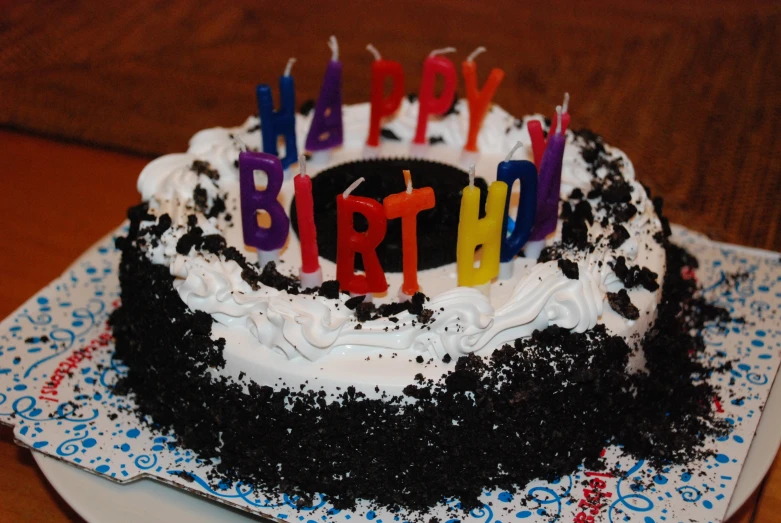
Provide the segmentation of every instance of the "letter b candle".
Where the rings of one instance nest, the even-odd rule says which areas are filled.
[[[281,162],[276,156],[258,152],[241,152],[239,156],[240,184],[240,198],[244,243],[258,249],[258,259],[261,266],[275,258],[276,252],[284,246],[289,232],[289,219],[282,205],[277,199],[282,185],[284,174]],[[267,178],[267,184],[265,190],[257,190],[254,175],[255,171],[261,171],[265,173]],[[261,227],[258,223],[256,214],[260,211],[265,211],[271,219],[270,227]]]

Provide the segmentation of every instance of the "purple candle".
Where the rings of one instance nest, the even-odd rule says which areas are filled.
[[[332,148],[341,145],[343,141],[342,98],[342,65],[338,58],[338,44],[335,36],[330,36],[329,45],[332,51],[332,56],[327,68],[306,141],[306,149],[310,151],[318,151]]]
[[[257,248],[260,267],[266,263],[276,259],[279,251],[285,244],[289,230],[289,219],[277,198],[283,182],[284,174],[282,164],[277,156],[265,153],[248,151],[239,153],[240,184],[240,198],[244,244]],[[265,190],[258,190],[255,181],[255,171],[262,171],[267,177]],[[270,227],[261,227],[257,222],[257,212],[266,212],[271,220]]]
[[[543,240],[556,229],[558,217],[558,206],[560,195],[562,164],[566,139],[561,130],[561,108],[560,106],[556,107],[558,124],[556,132],[548,137],[548,142],[540,166],[537,190],[537,207],[533,230],[530,237],[531,241]]]

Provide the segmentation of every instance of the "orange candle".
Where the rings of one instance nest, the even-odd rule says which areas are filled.
[[[478,47],[462,64],[462,70],[466,87],[467,98],[469,107],[469,125],[468,138],[464,149],[471,152],[477,152],[477,137],[481,126],[496,90],[504,77],[504,73],[501,69],[493,68],[482,89],[478,89],[476,65],[474,58],[479,54],[485,51],[485,47]]]
[[[428,187],[413,190],[410,170],[403,170],[406,186],[406,191],[390,195],[385,198],[383,204],[387,219],[401,218],[402,222],[403,281],[401,289],[402,293],[408,296],[414,295],[419,289],[417,278],[417,216],[419,212],[435,207],[435,196],[432,188]]]

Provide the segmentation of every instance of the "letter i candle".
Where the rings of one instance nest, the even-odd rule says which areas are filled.
[[[300,277],[303,287],[308,288],[319,286],[323,281],[321,268],[319,262],[319,254],[317,242],[317,235],[314,216],[314,209],[311,178],[306,173],[306,165],[305,158],[301,154],[299,161],[301,172],[294,179],[294,186],[296,201],[296,212],[298,225],[302,264],[300,273]]]
[[[504,181],[496,181],[489,186],[485,218],[479,218],[480,204],[480,189],[474,186],[474,164],[470,168],[469,185],[463,189],[458,228],[457,253],[458,286],[481,286],[488,283],[498,275],[502,237],[502,226],[508,187]],[[475,249],[482,244],[482,255],[479,267],[474,267]]]
[[[390,195],[385,198],[383,204],[387,219],[401,218],[402,224],[403,282],[399,293],[402,300],[408,299],[419,290],[417,275],[418,258],[417,231],[417,214],[424,210],[433,208],[435,204],[435,196],[432,187],[426,187],[413,190],[410,170],[403,170],[406,187],[406,191]]]
[[[270,261],[277,261],[280,249],[285,245],[289,231],[289,219],[282,205],[277,199],[284,179],[284,170],[278,157],[266,153],[245,151],[239,154],[240,188],[240,199],[244,244],[254,247],[258,250],[258,263],[262,267]],[[255,171],[264,172],[268,181],[264,190],[257,190],[255,179]],[[262,228],[258,223],[257,212],[266,212],[270,219],[270,225]]]

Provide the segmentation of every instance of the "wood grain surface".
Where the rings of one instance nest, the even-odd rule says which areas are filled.
[[[0,3],[0,125],[13,132],[0,132],[0,187],[5,209],[0,235],[0,318],[5,316],[56,276],[85,249],[123,219],[124,209],[138,200],[134,180],[150,156],[184,150],[191,134],[204,127],[238,124],[255,111],[254,86],[261,81],[275,84],[289,55],[299,58],[294,70],[299,103],[317,96],[329,53],[326,42],[331,33],[339,38],[345,71],[344,97],[347,104],[367,100],[371,57],[364,48],[369,41],[405,67],[408,92],[418,90],[422,60],[429,50],[453,44],[459,61],[480,44],[489,50],[478,58],[481,76],[497,65],[507,73],[494,100],[514,114],[550,113],[564,91],[571,92],[573,127],[592,127],[629,154],[641,180],[666,199],[666,212],[671,219],[724,241],[781,251],[781,141],[775,131],[781,121],[781,5],[777,2],[643,2],[638,0],[583,2],[400,2],[380,4],[352,1],[333,3],[204,2],[62,3]],[[81,521],[49,487],[26,451],[14,447],[10,430],[0,427],[0,521]],[[781,461],[777,456],[765,484],[731,521],[781,521]]]

